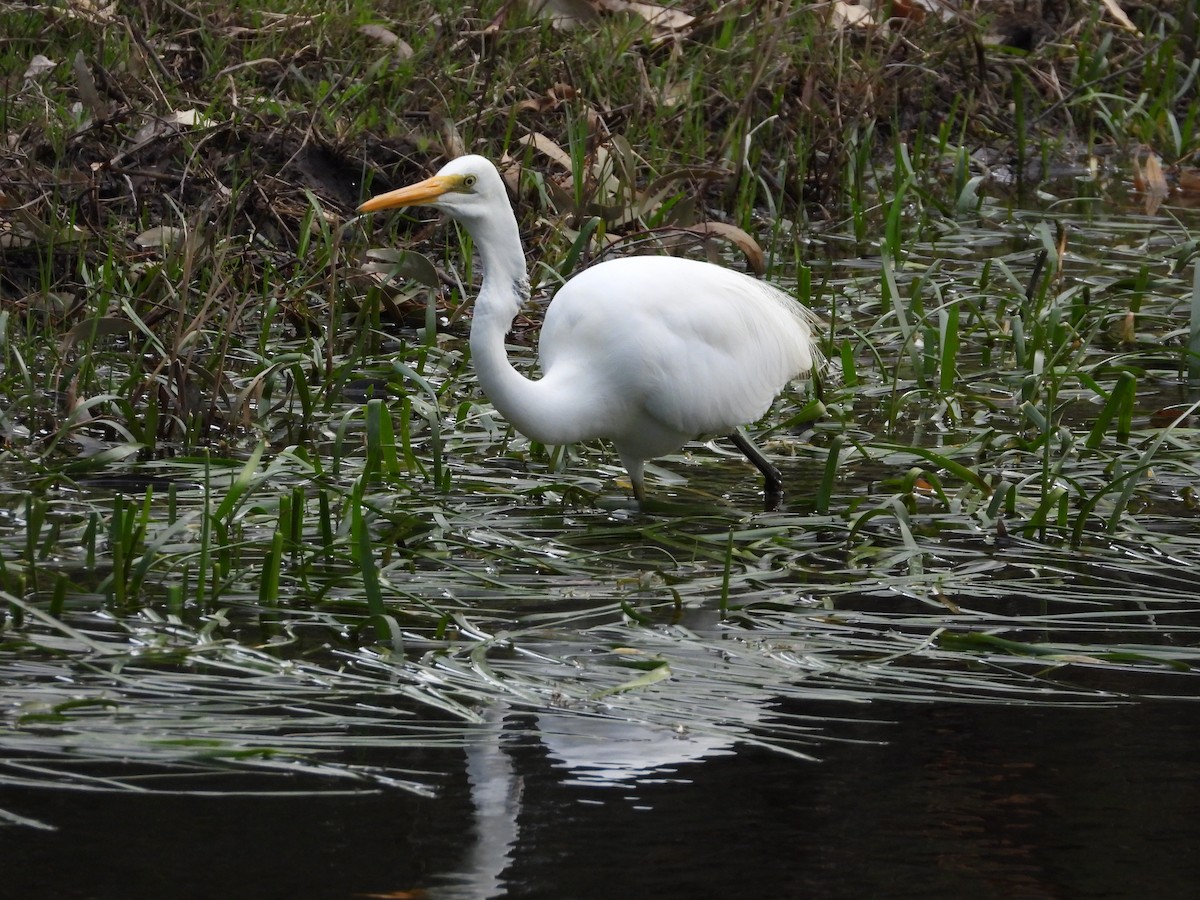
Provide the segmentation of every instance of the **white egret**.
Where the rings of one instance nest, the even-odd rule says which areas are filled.
[[[605,261],[578,274],[558,291],[546,312],[538,345],[542,376],[534,381],[515,371],[507,356],[505,338],[530,289],[517,222],[502,179],[492,162],[474,155],[457,158],[425,181],[374,197],[359,207],[360,213],[424,204],[444,211],[468,230],[480,255],[484,273],[470,332],[471,353],[481,386],[497,410],[524,436],[552,447],[603,437],[613,444],[630,477],[635,498],[644,500],[644,462],[675,451],[701,435],[727,435],[764,475],[769,498],[782,493],[781,475],[739,428],[760,418],[786,384],[811,369],[819,357],[812,334],[816,320],[792,297],[764,282],[714,264],[667,256],[636,256]]]

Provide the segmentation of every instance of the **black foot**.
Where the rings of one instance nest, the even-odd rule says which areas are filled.
[[[764,475],[764,490],[768,511],[776,510],[783,495],[783,480],[780,472],[753,443],[747,436],[740,431],[736,431],[728,435],[731,441],[759,470]]]

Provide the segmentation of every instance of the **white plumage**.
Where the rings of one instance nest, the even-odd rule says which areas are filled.
[[[480,156],[456,158],[424,182],[373,198],[359,208],[363,212],[412,205],[429,205],[443,210],[466,227],[479,251],[484,269],[482,289],[475,303],[470,344],[481,387],[498,410],[526,437],[552,446],[599,438],[611,440],[629,473],[636,498],[644,499],[643,462],[674,451],[698,436],[727,434],[764,474],[769,495],[783,488],[778,472],[737,428],[761,417],[788,382],[811,370],[819,358],[812,334],[815,320],[797,300],[764,282],[713,264],[666,256],[636,256],[603,262],[577,275],[559,290],[547,310],[538,347],[542,378],[531,381],[512,368],[504,340],[529,290],[524,257],[516,221],[497,168]]]

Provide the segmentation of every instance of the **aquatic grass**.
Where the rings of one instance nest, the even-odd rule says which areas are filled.
[[[5,749],[0,781],[10,785],[42,786],[52,784],[101,791],[204,790],[205,778],[238,769],[305,781],[292,789],[328,789],[340,782],[357,782],[356,788],[431,790],[420,772],[386,760],[385,748],[438,746],[453,735],[453,718],[471,721],[474,714],[448,697],[435,702],[443,720],[414,718],[393,705],[405,694],[435,697],[436,688],[411,682],[384,693],[373,681],[295,661],[281,661],[268,653],[219,641],[205,641],[182,625],[148,619],[135,628],[145,650],[136,661],[129,656],[125,640],[101,630],[68,628],[55,620],[45,620],[47,635],[35,638],[64,648],[72,643],[88,649],[93,662],[80,670],[76,690],[57,693],[43,681],[54,670],[31,661],[18,664],[25,676],[21,693],[13,695],[15,716],[1,739]],[[362,756],[373,751],[376,764],[325,765],[322,759],[331,750],[328,734],[341,721],[340,744]],[[75,753],[62,737],[88,736],[88,753]],[[326,676],[333,675],[341,687],[331,692]],[[124,772],[105,764],[124,760]],[[190,699],[185,705],[176,702],[182,692]],[[362,699],[372,698],[370,714]],[[279,790],[269,784],[255,790]],[[157,776],[158,788],[146,776]]]
[[[700,623],[695,621],[690,630],[692,634],[686,641],[695,642],[695,650],[682,650],[676,645],[683,632],[675,632],[667,644],[654,640],[655,630],[646,631],[648,624],[643,613],[641,622],[635,619],[622,627],[615,619],[620,607],[609,602],[596,609],[593,603],[579,607],[568,599],[562,607],[565,598],[560,597],[556,600],[553,580],[549,580],[544,583],[551,591],[546,597],[546,603],[560,605],[559,611],[551,612],[552,606],[545,606],[544,611],[530,618],[529,625],[519,631],[514,632],[511,623],[512,614],[499,609],[493,614],[477,606],[471,610],[465,609],[455,614],[456,630],[463,642],[461,651],[475,662],[470,665],[454,665],[447,668],[447,663],[458,651],[451,649],[451,658],[441,654],[429,657],[429,663],[435,667],[430,674],[437,673],[437,677],[444,683],[452,684],[454,693],[486,691],[494,696],[492,701],[518,702],[527,708],[538,708],[547,701],[537,699],[541,697],[561,696],[565,690],[570,690],[572,694],[578,689],[587,692],[579,697],[579,714],[599,714],[607,716],[620,715],[623,719],[633,714],[640,721],[645,721],[658,727],[671,727],[671,723],[681,723],[680,716],[685,716],[690,727],[705,729],[726,735],[732,740],[746,739],[750,736],[771,746],[792,746],[789,738],[779,745],[773,734],[777,734],[770,718],[764,722],[756,717],[753,721],[746,719],[756,706],[750,703],[743,714],[736,711],[743,706],[736,704],[727,707],[724,703],[719,707],[722,717],[720,721],[706,723],[695,716],[696,705],[710,688],[704,686],[704,681],[697,681],[699,671],[707,672],[707,677],[715,679],[712,686],[720,684],[722,691],[728,691],[728,666],[715,673],[707,666],[695,671],[683,662],[694,652],[698,654],[697,661],[711,651],[706,648],[710,640],[720,637],[720,628],[709,637],[705,637],[710,627],[696,630]],[[722,619],[733,617],[757,628],[762,626],[754,625],[767,610],[771,610],[770,616],[789,616],[780,620],[780,624],[794,634],[797,626],[803,624],[803,632],[810,634],[803,642],[808,649],[804,652],[816,652],[821,645],[819,637],[812,634],[812,629],[820,626],[825,620],[822,606],[798,608],[785,600],[787,593],[780,593],[779,587],[783,585],[778,579],[787,578],[786,569],[775,575],[759,568],[765,553],[772,553],[778,540],[784,539],[796,523],[795,516],[790,516],[781,521],[779,530],[772,531],[769,520],[758,526],[732,529],[719,525],[719,521],[711,523],[708,527],[720,526],[711,530],[711,541],[680,541],[685,532],[680,532],[677,526],[670,523],[663,523],[657,527],[656,532],[676,546],[670,553],[678,563],[682,553],[687,553],[696,561],[707,560],[712,569],[711,585],[712,609]],[[664,682],[644,683],[623,678],[615,682],[604,680],[597,684],[592,677],[581,680],[577,688],[569,687],[574,681],[562,682],[561,677],[556,676],[545,682],[548,673],[537,674],[533,672],[526,673],[519,665],[515,669],[506,661],[510,658],[506,653],[497,658],[491,650],[487,650],[487,667],[480,670],[483,658],[479,656],[476,642],[484,640],[487,647],[492,639],[486,637],[496,627],[503,628],[503,633],[498,635],[499,647],[508,646],[528,647],[535,653],[541,654],[541,666],[559,666],[559,653],[542,651],[540,635],[544,632],[551,640],[560,642],[568,641],[571,646],[577,646],[581,652],[592,646],[605,629],[615,629],[607,639],[624,647],[641,648],[644,652],[654,654],[650,659],[667,652],[672,675]],[[533,545],[523,541],[504,541],[502,555],[484,552],[487,545],[472,539],[465,544],[462,537],[454,537],[457,532],[465,537],[470,531],[459,532],[452,519],[445,524],[452,526],[452,531],[443,533],[441,540],[450,540],[461,548],[456,558],[463,560],[461,564],[450,569],[442,569],[442,575],[434,578],[434,570],[426,570],[426,578],[433,578],[434,583],[429,585],[429,599],[436,603],[435,597],[445,591],[447,583],[454,584],[453,591],[459,595],[479,593],[479,583],[477,573],[483,571],[479,567],[494,568],[502,558],[508,557],[507,567],[525,565],[527,548]],[[905,567],[910,577],[916,575],[923,579],[936,575],[939,585],[939,591],[955,596],[956,602],[960,607],[968,606],[964,595],[983,587],[985,582],[977,581],[980,575],[986,574],[987,568],[980,569],[972,576],[972,572],[979,562],[984,561],[987,557],[977,552],[966,554],[958,565],[964,566],[961,578],[967,579],[961,587],[949,572],[943,571],[936,573],[912,568],[911,563]],[[589,532],[582,532],[576,537],[570,532],[556,534],[548,548],[552,553],[548,559],[559,557],[563,560],[562,574],[569,573],[585,560],[593,560],[592,565],[599,563],[607,567],[609,563],[619,562],[625,554],[597,556],[591,554],[581,557],[571,551],[571,545],[578,540],[587,543],[599,537],[603,542],[600,546],[612,546],[613,537],[602,538],[600,534],[592,538]],[[856,614],[855,618],[863,621],[878,620],[880,627],[886,629],[879,633],[878,639],[892,632],[904,622],[903,630],[911,629],[914,637],[920,636],[923,628],[944,626],[946,622],[945,616],[934,616],[926,625],[922,625],[922,619],[906,612],[900,619],[892,619],[883,609],[862,619],[865,611]],[[854,586],[860,582],[861,575],[839,584],[835,570],[818,571],[821,576],[815,584],[806,590],[811,593],[815,591],[817,596],[825,596],[827,601],[839,605],[852,600],[853,594],[846,592],[861,590]],[[960,689],[966,691],[979,699],[1007,697],[1011,699],[1021,696],[1020,680],[989,684],[986,678],[981,677],[973,689],[970,680],[963,683]],[[219,744],[211,748],[212,752],[205,755],[204,767],[215,767],[216,771],[232,765],[236,767],[248,765],[258,768],[261,757],[256,752],[243,756]],[[811,675],[802,682],[808,689],[818,690],[817,696],[827,696],[831,699],[839,702],[853,698],[856,694],[855,679],[844,680],[850,671],[843,665],[836,666],[836,671],[841,672],[843,680],[835,681],[833,686],[826,688],[814,684]],[[892,674],[901,681],[893,685],[879,685],[879,689],[898,696],[918,699],[928,688],[920,686],[926,679],[919,671],[913,672],[911,684],[900,670]],[[669,608],[678,608],[679,600],[683,601],[685,609],[703,610],[704,606],[694,606],[698,598],[694,593],[704,582],[692,576],[681,583],[671,591],[678,599],[667,601]],[[834,647],[842,645],[853,659],[871,645],[867,631],[852,641],[844,623],[829,633],[837,638]],[[602,624],[585,630],[569,640],[562,629],[567,622],[575,622],[574,628],[579,628],[580,613],[608,620],[607,624]],[[884,654],[891,655],[899,654],[898,659],[906,659],[914,663],[920,663],[925,657],[921,648],[924,644],[919,641],[913,645],[901,644]],[[398,660],[387,661],[382,657],[354,655],[367,670],[380,672],[389,671],[394,673]],[[896,558],[885,555],[872,557],[859,555],[851,563],[851,573],[865,563],[870,567],[894,567],[897,563]],[[692,690],[700,691],[694,703],[681,703],[679,699],[679,686],[676,681],[685,672],[689,672],[688,681],[692,686]],[[789,651],[777,657],[789,682],[793,681],[797,672],[796,666],[803,662]],[[436,640],[435,632],[428,632],[428,636],[417,637],[421,632],[413,632],[410,625],[406,630],[410,636],[406,643],[411,653],[420,653],[420,648],[431,640]],[[1011,591],[1019,593],[1021,589],[1019,580],[1010,584],[992,578],[986,584],[993,596],[998,591]],[[289,745],[285,740],[271,753],[276,760],[292,758],[297,751],[297,746]],[[161,756],[157,757],[158,763],[170,767],[171,761],[178,758],[176,754],[179,748],[172,746],[160,748]],[[816,723],[810,719],[805,753],[811,754],[820,741],[819,733],[811,730]],[[1103,609],[1105,598],[1092,588],[1085,593],[1089,605]],[[751,677],[747,677],[747,683],[761,683],[766,671],[762,662],[756,662]],[[911,548],[914,542],[923,540],[910,524],[908,534],[901,543]],[[240,654],[238,643],[226,643],[224,651],[216,647],[206,652],[217,654],[213,659],[227,651]],[[647,691],[666,692],[662,697],[662,703],[647,704]],[[495,582],[498,593],[495,598],[500,599],[507,595],[509,580]],[[1171,602],[1171,594],[1160,592],[1159,599],[1160,610],[1165,613]],[[304,618],[298,610],[292,610],[287,616],[295,619],[292,628],[302,627]],[[1007,627],[1022,628],[1027,620],[1023,617],[1019,619],[1003,619]],[[642,565],[639,561],[641,554],[631,556],[623,566],[632,564],[634,572],[639,570]],[[631,536],[635,533],[630,527],[608,526],[617,536],[627,532]],[[947,683],[944,674],[930,684],[930,689],[935,684],[945,689]],[[188,753],[186,765],[180,770],[186,772],[188,768],[196,766],[197,762]],[[817,526],[818,530],[825,529],[835,523],[824,517]],[[774,653],[780,653],[782,636],[773,640]],[[918,590],[920,582],[910,580],[906,592]],[[576,669],[563,670],[564,675],[572,671],[571,679],[578,679],[581,673]],[[337,765],[327,770],[333,775],[336,783],[340,769]],[[1042,620],[1041,626],[1045,627],[1058,620],[1051,618]],[[1059,627],[1067,628],[1070,617],[1065,615]],[[877,676],[872,674],[863,682],[864,686],[870,684]],[[772,682],[772,692],[782,689],[782,684]],[[632,706],[628,706],[617,698],[627,696]],[[578,585],[578,572],[568,583]],[[217,626],[224,630],[234,626],[230,623]],[[1075,696],[1076,701],[1086,699],[1086,694]],[[866,533],[860,525],[858,534],[865,537]],[[720,604],[727,604],[724,613],[719,611]],[[703,536],[708,529],[702,525],[700,531]],[[1034,689],[1044,695],[1044,686]],[[553,579],[562,575],[551,573],[548,577]],[[526,658],[525,654],[518,654],[517,661]],[[938,550],[938,555],[944,557],[946,550]],[[828,667],[823,664],[816,671],[823,671]],[[444,518],[450,510],[444,509],[441,514]],[[447,672],[452,673],[450,681],[446,682]],[[139,758],[146,752],[142,749],[135,758]],[[787,541],[777,546],[781,549],[787,546]],[[871,539],[878,541],[880,535],[874,534]],[[461,550],[468,550],[467,556],[461,555]],[[568,561],[573,558],[580,561],[572,564]],[[334,677],[327,672],[322,678]],[[630,549],[636,550],[638,544],[634,543]],[[22,601],[21,605],[28,610],[29,606]],[[867,568],[862,575],[867,575],[871,569]],[[792,624],[784,626],[784,621],[791,621]],[[310,625],[303,626],[305,630],[312,629]],[[952,653],[945,661],[949,662],[953,657]],[[211,621],[218,623],[223,620],[219,618]],[[436,581],[441,581],[444,585],[439,587]],[[686,642],[681,646],[685,648],[690,645]],[[147,659],[143,653],[143,666]],[[442,704],[445,700],[437,700],[437,704]],[[908,555],[910,563],[915,558]],[[174,632],[178,637],[184,633]],[[356,539],[361,540],[361,531]],[[542,687],[533,687],[541,682]],[[328,765],[326,760],[321,770]],[[782,740],[783,731],[778,732]],[[713,625],[717,624],[720,620],[714,620]],[[903,515],[899,521],[906,521]],[[875,671],[878,665],[869,669]],[[926,557],[927,562],[934,557]],[[1101,623],[1097,619],[1096,628]],[[411,660],[412,656],[402,657]],[[979,617],[977,611],[973,617]],[[261,723],[265,728],[268,723]],[[828,694],[822,693],[828,689]],[[346,771],[344,775],[352,774]]]
[[[1189,331],[1187,347],[1187,360],[1185,368],[1189,376],[1190,383],[1194,386],[1200,383],[1200,261],[1193,265],[1193,280],[1189,306]]]
[[[103,65],[129,99],[128,121],[68,112],[78,77],[65,66],[0,98],[0,117],[23,141],[5,148],[1,297],[0,666],[13,692],[0,729],[0,782],[105,791],[206,790],[233,772],[249,790],[432,790],[443,778],[411,764],[428,751],[472,747],[485,714],[511,708],[529,713],[510,725],[548,742],[577,722],[613,721],[817,759],[845,725],[874,717],[872,701],[1101,704],[1195,697],[1196,436],[1183,373],[1195,377],[1198,281],[1182,270],[1195,221],[1185,209],[1156,217],[1126,214],[1121,153],[1107,154],[1084,190],[1047,167],[1108,141],[1186,148],[1192,141],[1194,68],[1089,19],[1079,41],[1047,44],[1019,58],[984,46],[964,70],[954,30],[834,32],[802,6],[766,14],[739,2],[665,51],[646,22],[610,15],[582,35],[560,34],[515,4],[474,12],[423,2],[410,20],[359,4],[332,18],[308,3],[290,4],[286,18],[194,2],[128,18],[128,28],[177,41],[193,67],[161,71],[156,93],[127,75],[124,38],[86,48],[86,31],[37,29],[0,7],[14,73],[36,52]],[[690,449],[655,463],[663,505],[639,511],[626,501],[609,449],[591,445],[551,454],[516,435],[480,394],[470,367],[462,300],[477,277],[470,240],[400,216],[375,235],[352,212],[365,182],[399,184],[463,148],[519,161],[515,198],[524,229],[538,239],[533,278],[546,290],[600,254],[674,245],[676,228],[733,223],[829,322],[819,392],[788,391],[758,425],[790,488],[784,508],[764,514],[753,473],[731,455]],[[133,147],[151,115],[196,106],[209,123]],[[413,48],[405,59],[354,29],[383,22]],[[1017,134],[1015,197],[995,135]],[[571,166],[562,170],[536,147],[564,147]],[[527,359],[533,342],[524,321],[512,341]],[[483,55],[478,43],[489,14],[501,17]]]
[[[1116,421],[1116,436],[1118,440],[1127,440],[1131,430],[1136,397],[1137,379],[1133,374],[1127,371],[1118,372],[1117,380],[1111,391],[1106,391],[1093,381],[1093,388],[1100,395],[1105,397],[1105,401],[1086,440],[1085,445],[1088,449],[1097,449],[1102,443],[1111,424]]]

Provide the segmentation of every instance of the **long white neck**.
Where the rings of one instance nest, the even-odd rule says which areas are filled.
[[[480,220],[463,219],[463,224],[471,234],[480,255],[483,267],[482,287],[474,306],[470,343],[473,362],[482,388],[497,410],[525,436],[546,444],[569,443],[583,436],[563,431],[564,421],[557,404],[540,382],[532,381],[515,370],[508,359],[505,340],[514,319],[529,296],[529,283],[516,220],[509,209],[506,215],[496,215]]]

